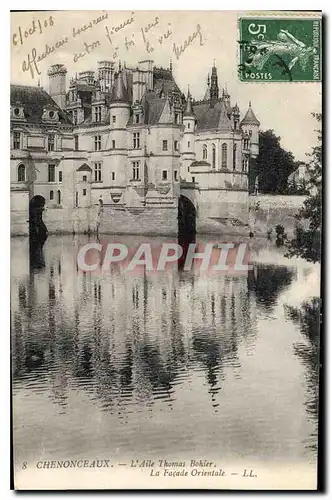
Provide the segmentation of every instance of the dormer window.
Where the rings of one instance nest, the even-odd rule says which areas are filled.
[[[139,124],[140,120],[140,118],[139,114],[135,114],[135,123],[138,124]]]
[[[22,119],[25,120],[24,110],[23,106],[19,103],[17,103],[17,104],[11,107],[11,115],[13,119],[22,120]]]
[[[16,133],[14,130],[13,135],[13,149],[21,149],[21,133],[16,131]]]
[[[174,118],[175,124],[178,124],[179,122],[179,114],[177,113],[175,113]]]
[[[44,108],[42,118],[43,121],[50,121],[54,122],[59,121],[59,114],[57,109],[52,109],[52,107],[50,106],[48,106]]]
[[[101,106],[96,106],[95,109],[95,120],[96,122],[100,122],[101,120]]]

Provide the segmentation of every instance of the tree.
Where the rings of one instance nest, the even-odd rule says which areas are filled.
[[[259,192],[264,193],[287,193],[288,177],[296,168],[296,164],[292,153],[283,149],[280,145],[280,137],[276,136],[273,130],[268,130],[259,133],[259,154],[255,162],[250,165],[249,176],[249,189],[251,193],[254,189],[256,176],[258,176]]]
[[[321,224],[322,202],[322,142],[321,129],[318,129],[318,144],[312,148],[312,153],[309,155],[311,159],[309,163],[308,169],[310,176],[308,186],[310,190],[310,194],[305,200],[296,217],[299,224],[296,228],[295,237],[288,244],[288,256],[297,255],[311,262],[319,262],[321,253]],[[320,124],[322,120],[322,113],[312,113]]]

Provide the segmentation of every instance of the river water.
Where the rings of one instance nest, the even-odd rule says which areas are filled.
[[[193,271],[182,271],[174,268],[171,272],[129,274],[117,272],[105,276],[83,273],[76,267],[77,250],[88,241],[88,237],[50,237],[45,243],[42,260],[30,266],[28,239],[12,238],[11,272],[13,430],[15,465],[50,458],[55,459],[112,456],[122,460],[139,457],[180,459],[189,457],[257,460],[299,462],[316,465],[317,442],[318,324],[311,322],[309,334],[305,324],[289,307],[298,307],[319,293],[319,268],[300,259],[284,258],[284,250],[264,241],[251,243],[252,270],[240,275],[201,275]],[[135,244],[137,237],[118,237],[129,246]]]

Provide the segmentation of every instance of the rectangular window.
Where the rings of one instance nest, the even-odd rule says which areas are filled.
[[[174,180],[177,181],[178,181],[178,171],[176,170],[174,170]]]
[[[140,118],[139,114],[135,114],[135,123],[138,124],[139,124],[140,120]]]
[[[115,172],[112,172],[112,179],[114,182],[115,178]]]
[[[48,182],[55,182],[55,165],[53,164],[49,164],[48,167]]]
[[[179,122],[179,117],[178,113],[175,113],[175,118],[174,116],[175,120],[175,124],[178,124]]]
[[[188,141],[188,148],[190,148],[190,141]]]
[[[62,182],[62,171],[59,171],[59,182]]]
[[[78,135],[75,135],[74,138],[74,145],[75,151],[78,151],[79,150],[79,146]]]
[[[112,122],[113,124],[116,123],[116,117],[114,114],[112,117]]]
[[[83,189],[83,196],[86,196],[87,190],[85,189]]]
[[[132,163],[133,167],[133,180],[139,180],[140,176],[139,173],[140,175],[139,168],[139,162],[137,161]]]
[[[187,126],[188,129],[190,129],[190,123],[188,123]]]
[[[100,122],[101,120],[101,106],[96,106],[95,109],[95,120],[96,122]]]
[[[101,135],[99,135],[94,137],[94,150],[96,151],[100,151],[101,149]]]
[[[167,140],[163,140],[162,147],[163,151],[167,151],[168,147]]]
[[[94,181],[97,182],[101,182],[102,180],[102,164],[100,163],[95,163],[94,166]]]
[[[21,133],[19,132],[14,132],[13,135],[13,149],[20,149],[21,147]]]
[[[179,150],[179,144],[177,140],[175,140],[174,143],[174,150],[177,151]]]
[[[192,177],[192,182],[195,183],[195,177]]]
[[[83,175],[83,182],[86,182],[87,180],[87,176],[85,175]]]
[[[115,140],[112,140],[112,149],[115,149]]]
[[[49,134],[48,137],[48,151],[54,151],[55,138],[54,134]]]
[[[133,136],[133,148],[135,149],[139,149],[140,147],[140,134],[138,133],[134,133]]]
[[[163,170],[162,173],[162,180],[167,180],[167,176],[168,176],[167,170]]]

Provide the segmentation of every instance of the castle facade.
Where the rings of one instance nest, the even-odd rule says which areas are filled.
[[[73,232],[96,231],[108,233],[153,234],[177,235],[179,231],[223,234],[248,232],[248,165],[258,156],[258,137],[259,123],[250,104],[243,118],[237,105],[232,105],[228,90],[219,88],[217,70],[214,65],[208,78],[204,100],[194,102],[189,91],[185,95],[174,80],[171,67],[167,69],[155,67],[150,59],[132,68],[117,66],[111,61],[99,61],[97,71],[84,71],[72,78],[67,86],[67,69],[62,65],[53,65],[49,70],[49,93],[39,87],[11,85],[11,192],[12,234],[26,234],[30,200],[37,194],[45,198],[45,222],[50,232]]]

